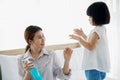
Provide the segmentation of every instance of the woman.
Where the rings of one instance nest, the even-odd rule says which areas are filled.
[[[72,49],[68,48],[65,48],[64,53],[64,64],[63,68],[61,68],[58,62],[58,59],[56,55],[53,51],[48,50],[44,48],[45,44],[45,38],[41,28],[40,27],[31,25],[32,26],[28,26],[25,31],[24,36],[27,43],[28,44],[26,48],[25,54],[21,56],[18,60],[19,69],[19,73],[22,79],[23,80],[34,80],[30,74],[29,71],[30,70],[33,68],[33,64],[38,68],[39,72],[43,79],[44,80],[56,80],[57,76],[60,79],[64,80],[68,80],[70,77],[70,73],[69,64],[71,57],[72,53]],[[31,58],[32,59],[32,63],[25,62],[23,61],[27,58]]]

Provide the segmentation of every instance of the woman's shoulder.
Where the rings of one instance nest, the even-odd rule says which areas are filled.
[[[44,52],[49,55],[55,55],[55,51],[48,49],[44,48]]]
[[[24,55],[26,54],[23,54],[18,56],[18,60],[23,60],[24,59]]]

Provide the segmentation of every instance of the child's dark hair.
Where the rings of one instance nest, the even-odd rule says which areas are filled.
[[[33,40],[34,37],[36,32],[38,31],[42,31],[42,28],[39,27],[34,25],[32,25],[28,26],[25,30],[24,35],[25,41],[26,39],[27,45],[25,51],[26,52],[30,47],[29,40]]]
[[[107,24],[110,22],[110,14],[109,10],[107,6],[104,2],[96,2],[92,4],[88,7],[87,11],[86,11],[88,16],[92,17],[93,21],[96,25],[100,25]]]

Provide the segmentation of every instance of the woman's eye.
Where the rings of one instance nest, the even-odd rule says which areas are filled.
[[[40,39],[43,37],[38,37]]]
[[[37,37],[40,39],[44,38],[44,36],[39,36],[41,37]]]

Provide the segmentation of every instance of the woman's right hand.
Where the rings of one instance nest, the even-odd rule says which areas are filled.
[[[29,62],[25,61],[24,65],[24,69],[27,71],[31,70],[33,67],[34,66],[32,62]]]

